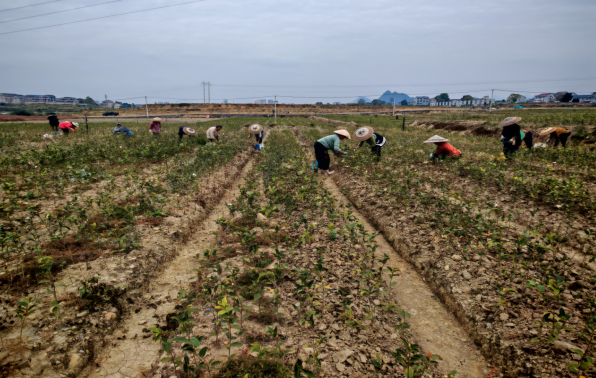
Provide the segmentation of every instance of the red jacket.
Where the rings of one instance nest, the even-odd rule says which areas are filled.
[[[446,142],[442,142],[437,145],[437,149],[435,153],[439,155],[448,155],[454,157],[458,157],[461,153],[461,152],[453,147],[453,146]]]
[[[70,122],[62,122],[59,124],[59,128],[64,129],[69,129],[71,131],[76,132],[76,128],[72,126],[72,123]]]

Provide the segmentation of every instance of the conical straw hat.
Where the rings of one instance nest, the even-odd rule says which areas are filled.
[[[424,143],[431,143],[444,142],[448,142],[449,140],[440,136],[436,135],[434,135],[434,136],[423,142]]]
[[[161,122],[161,118],[157,117],[156,117],[152,119],[152,121],[157,122]]]
[[[193,129],[188,127],[184,127],[183,130],[184,133],[190,136],[194,136],[196,135],[196,131]]]
[[[539,133],[539,136],[542,136],[547,135],[554,131],[555,129],[554,127],[550,127],[545,129]]]
[[[259,134],[263,129],[261,125],[257,124],[252,124],[254,125],[249,126],[249,133],[252,134]]]
[[[355,131],[353,135],[353,139],[356,141],[363,141],[367,140],[371,137],[375,130],[370,127],[366,126],[364,126]]]
[[[498,126],[499,127],[503,127],[507,126],[512,125],[520,121],[521,121],[522,118],[520,117],[508,117],[502,121]]]
[[[80,126],[79,125],[77,122],[76,122],[71,122],[71,123],[75,128]]]
[[[346,130],[335,130],[334,133],[340,135],[341,135],[349,139],[351,139],[351,137],[348,131]]]

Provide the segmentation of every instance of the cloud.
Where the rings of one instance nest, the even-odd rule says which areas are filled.
[[[178,98],[202,99],[202,81],[212,82],[212,99],[257,98],[270,95],[311,97],[286,102],[334,101],[361,96],[378,97],[387,89],[415,95],[466,92],[478,97],[497,85],[468,83],[500,82],[496,88],[524,93],[567,90],[583,93],[595,91],[596,81],[546,82],[554,79],[595,77],[596,53],[591,40],[592,17],[596,12],[596,3],[587,0],[562,3],[553,0],[503,1],[497,3],[429,0],[424,2],[366,1],[207,0],[199,3],[63,26],[0,36],[0,69],[3,74],[1,92],[102,98],[105,93],[113,99],[147,95],[156,101]],[[15,22],[0,24],[0,32],[36,27],[179,3],[185,0],[123,1],[81,10]],[[0,12],[0,21],[87,5],[83,0],[67,0],[10,12]],[[545,80],[539,83],[514,83],[523,80]],[[252,87],[224,87],[222,84]]]

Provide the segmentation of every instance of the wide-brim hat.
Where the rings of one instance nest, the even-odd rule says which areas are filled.
[[[79,127],[79,124],[76,122],[71,122],[72,125],[76,127]]]
[[[508,117],[505,119],[500,123],[499,123],[498,127],[504,127],[509,126],[515,124],[520,121],[521,121],[522,118],[520,117]]]
[[[436,135],[434,135],[434,136],[423,142],[424,143],[433,143],[444,142],[448,142],[449,140],[440,136]]]
[[[350,133],[346,130],[335,130],[334,133],[340,135],[341,135],[349,139],[351,139]]]
[[[197,132],[193,129],[189,127],[183,127],[183,129],[182,129],[184,133],[190,136],[195,136]]]
[[[250,134],[258,134],[262,132],[263,128],[261,125],[257,124],[252,124],[254,125],[250,125],[248,129]]]
[[[156,117],[152,119],[152,121],[157,122],[161,122],[162,120],[161,118],[157,117]]]
[[[364,126],[356,130],[353,135],[353,139],[356,141],[363,141],[367,140],[371,137],[374,132],[374,129],[368,126]]]
[[[555,129],[554,127],[550,127],[548,128],[547,128],[541,131],[538,135],[541,136],[547,135],[554,131]]]

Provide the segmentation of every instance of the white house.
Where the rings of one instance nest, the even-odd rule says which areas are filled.
[[[575,102],[575,100],[580,103],[596,103],[596,98],[593,96],[595,95],[577,95],[573,96],[572,102]]]
[[[430,104],[430,100],[428,96],[418,96],[413,99],[412,105],[417,106],[427,106]]]
[[[22,103],[22,100],[23,96],[21,95],[5,93],[0,93],[0,103],[13,104],[18,104]]]
[[[105,108],[113,108],[114,106],[114,102],[110,100],[105,100],[100,104]]]
[[[432,106],[437,106],[437,102],[436,98],[430,98],[429,101],[429,105]]]
[[[534,100],[534,102],[539,103],[537,102],[547,103],[554,102],[555,100],[555,94],[551,93],[543,93],[538,95],[537,95]]]

